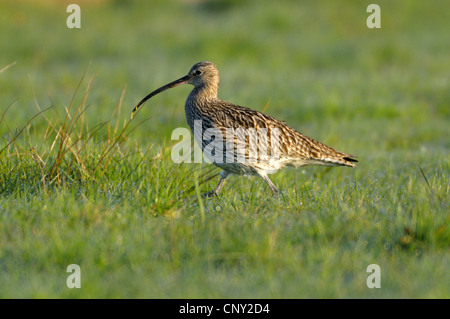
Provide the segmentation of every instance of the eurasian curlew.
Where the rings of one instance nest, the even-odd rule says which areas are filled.
[[[229,174],[260,176],[268,185],[275,196],[280,192],[267,176],[286,166],[299,167],[309,165],[340,166],[355,167],[355,156],[340,152],[300,133],[283,122],[261,112],[218,99],[219,75],[218,69],[213,62],[203,61],[194,65],[186,76],[165,85],[149,94],[137,104],[132,113],[132,117],[136,110],[146,101],[158,93],[182,84],[190,84],[194,86],[185,103],[185,111],[187,122],[203,152],[214,164],[222,169],[219,182],[215,189],[202,195],[211,196],[219,194]]]

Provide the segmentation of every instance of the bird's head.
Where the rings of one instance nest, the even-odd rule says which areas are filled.
[[[132,118],[137,109],[149,99],[154,96],[168,89],[184,84],[191,84],[195,86],[193,87],[200,88],[209,89],[213,94],[217,94],[217,90],[219,85],[219,72],[216,66],[213,62],[207,61],[201,61],[203,62],[196,63],[190,70],[187,75],[182,77],[179,79],[169,83],[148,94],[145,98],[141,100],[133,110],[131,116]]]
[[[207,61],[201,61],[203,62],[196,63],[190,70],[187,76],[189,77],[188,84],[192,84],[196,87],[211,86],[218,87],[219,83],[219,72],[216,66],[213,62]]]

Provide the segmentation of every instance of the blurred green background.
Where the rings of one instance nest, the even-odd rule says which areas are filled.
[[[193,64],[202,60],[214,61],[221,73],[220,98],[260,110],[287,122],[290,126],[341,151],[357,155],[361,162],[356,170],[312,168],[282,171],[273,180],[285,191],[282,203],[267,197],[270,191],[257,179],[232,179],[220,199],[184,205],[176,194],[194,185],[191,165],[174,166],[161,150],[171,147],[170,133],[177,127],[186,127],[184,101],[192,87],[184,86],[160,94],[142,108],[137,120],[147,119],[121,146],[119,159],[111,165],[99,184],[82,181],[76,186],[42,192],[39,167],[25,150],[23,154],[31,162],[25,167],[9,160],[21,152],[12,150],[1,154],[0,297],[250,297],[275,298],[322,297],[449,297],[449,212],[448,198],[450,115],[450,2],[445,0],[378,1],[271,1],[255,0],[75,1],[81,8],[81,29],[68,29],[66,6],[74,1],[32,1],[4,0],[0,2],[0,69],[14,63],[0,73],[1,148],[38,110],[53,106],[52,111],[45,113],[50,121],[63,116],[85,72],[75,104],[81,101],[90,79],[94,79],[86,101],[86,127],[91,128],[106,121],[121,125],[128,121],[133,106],[151,91],[186,74]],[[51,154],[42,141],[49,124],[43,116],[36,117],[14,143],[25,149],[36,147],[38,154]],[[79,262],[86,278],[80,291],[65,288],[65,265]],[[365,266],[380,262],[383,273],[382,289],[367,289]],[[366,6],[376,2],[381,8],[381,29],[368,29]],[[93,139],[100,144],[109,134],[103,129]],[[120,117],[113,114],[125,89]],[[216,185],[216,179],[200,186],[205,192]],[[97,156],[95,145],[86,151]],[[28,179],[31,189],[21,184]]]
[[[87,111],[94,123],[108,119],[125,86],[124,105],[130,108],[151,90],[185,74],[194,63],[203,60],[211,60],[217,64],[221,73],[220,97],[235,103],[260,109],[270,100],[268,113],[288,120],[295,128],[330,116],[334,122],[382,119],[397,119],[410,125],[401,128],[398,134],[412,134],[411,143],[419,122],[449,118],[448,73],[449,69],[448,2],[432,1],[426,4],[420,1],[380,1],[382,29],[368,29],[366,23],[368,2],[354,1],[318,1],[310,2],[288,1],[185,1],[81,1],[81,29],[66,28],[66,6],[71,1],[1,1],[1,65],[18,62],[0,77],[1,91],[0,104],[5,106],[17,100],[8,114],[11,122],[19,125],[36,111],[33,99],[33,89],[40,106],[67,105],[85,70],[97,75],[89,100],[93,107]],[[160,133],[185,124],[183,107],[189,88],[184,87],[162,95],[150,106],[145,107],[145,115],[159,118],[149,129],[151,133]],[[383,137],[368,142],[383,143]],[[373,134],[367,124],[368,134]]]

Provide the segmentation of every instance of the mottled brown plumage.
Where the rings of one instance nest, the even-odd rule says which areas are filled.
[[[203,195],[205,196],[218,195],[222,188],[225,180],[229,174],[248,175],[257,175],[263,178],[276,196],[279,192],[268,176],[281,168],[288,166],[298,167],[309,165],[342,166],[355,167],[355,156],[337,151],[315,140],[304,135],[280,121],[261,112],[218,99],[219,75],[218,69],[213,62],[203,61],[194,65],[187,75],[160,88],[147,95],[133,110],[133,115],[140,105],[153,96],[167,89],[183,84],[193,84],[194,88],[189,95],[185,104],[185,111],[187,122],[197,141],[206,155],[214,164],[223,169],[219,183],[216,189]]]

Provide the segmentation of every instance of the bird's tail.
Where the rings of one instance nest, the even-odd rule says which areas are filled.
[[[329,166],[343,166],[356,167],[356,164],[353,164],[358,162],[359,161],[354,158],[357,156],[349,155],[345,155],[347,156],[339,157],[324,157],[317,160],[323,163],[322,164],[322,165]]]

